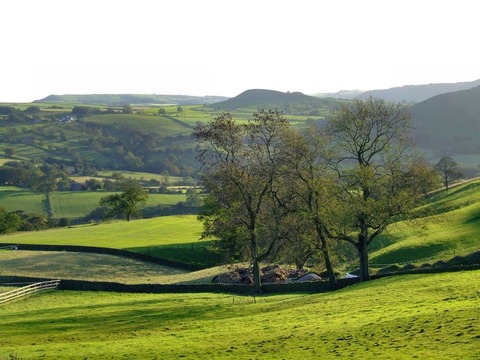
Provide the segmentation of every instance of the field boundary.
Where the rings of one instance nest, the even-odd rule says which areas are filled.
[[[60,280],[48,280],[46,281],[38,282],[16,289],[0,294],[0,304],[10,301],[42,291],[59,288]]]
[[[202,267],[156,257],[150,255],[119,249],[101,247],[70,245],[56,245],[34,244],[22,244],[0,243],[0,247],[10,247],[15,246],[17,250],[40,251],[64,251],[71,252],[94,253],[99,254],[119,256],[136,260],[144,261],[175,268],[193,271],[202,270]]]
[[[58,290],[91,291],[120,292],[129,293],[227,293],[248,295],[253,294],[253,286],[241,284],[221,284],[217,283],[199,284],[125,284],[113,282],[104,282],[81,280],[77,280],[61,279]],[[292,293],[297,292],[312,293],[329,292],[333,290],[337,290],[360,282],[358,278],[352,278],[350,279],[338,279],[337,285],[333,288],[328,281],[297,282],[277,284],[273,283],[262,284],[262,290],[264,294],[271,294]],[[46,279],[8,275],[6,276],[0,276],[0,284],[27,282],[39,282]]]
[[[82,280],[76,280],[62,279],[57,289],[61,290],[84,291],[96,291],[130,293],[157,293],[161,294],[176,293],[226,293],[248,295],[254,295],[254,290],[252,285],[215,283],[199,284],[126,284],[114,282],[106,282]],[[262,286],[262,294],[269,294],[304,293],[324,293],[342,289],[352,285],[360,283],[360,278],[343,278],[337,279],[337,283],[334,287],[327,281],[296,282],[282,283],[264,283]],[[403,275],[434,274],[437,273],[466,271],[475,270],[480,270],[480,265],[467,265],[444,268],[419,269],[379,275],[371,275],[372,280],[388,277]],[[0,277],[0,284],[34,282],[48,281],[48,279],[6,275]]]

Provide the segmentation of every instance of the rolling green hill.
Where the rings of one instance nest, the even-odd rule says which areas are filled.
[[[456,186],[448,191],[440,191],[428,198],[423,205],[417,209],[418,218],[412,222],[401,222],[391,226],[388,232],[372,244],[371,263],[384,265],[414,263],[418,265],[425,263],[433,263],[440,260],[444,261],[449,260],[456,256],[464,256],[480,250],[480,179]]]
[[[451,83],[440,83],[416,85],[408,85],[380,90],[372,90],[366,91],[358,95],[357,98],[362,99],[366,99],[371,96],[375,98],[381,98],[390,101],[397,102],[418,103],[426,100],[432,97],[442,94],[464,90],[473,88],[480,85],[480,79],[478,80],[469,82]]]
[[[459,255],[464,256],[480,250],[480,179],[453,188],[448,192],[440,192],[427,199],[418,209],[418,217],[415,222],[393,224],[387,233],[372,243],[371,250],[371,262],[373,266],[382,267],[386,264],[400,264],[413,263],[419,265],[426,262],[433,263],[440,260],[445,261]],[[172,249],[157,249],[157,245],[161,246],[178,243],[189,244],[197,243],[202,226],[195,216],[177,217],[168,216],[157,218],[124,222],[119,222],[94,226],[26,233],[18,233],[0,237],[0,242],[9,243],[23,243],[96,246],[112,247],[142,252],[146,251],[153,255],[179,261],[190,261],[184,258],[180,259],[181,253]],[[194,252],[205,250],[192,248],[188,258],[199,260]],[[354,267],[358,264],[343,264],[347,267]],[[128,234],[135,234],[133,238]],[[68,203],[75,202],[70,199]]]
[[[473,360],[478,358],[480,335],[480,320],[478,313],[480,274],[478,270],[469,272],[399,276],[356,285],[332,293],[318,294],[294,294],[253,297],[222,294],[138,294],[70,291],[53,291],[1,305],[0,359],[71,359],[80,358],[111,359],[115,358],[130,359],[328,359],[425,359],[448,360],[454,359]]]
[[[67,95],[50,95],[45,98],[35,101],[35,103],[71,103],[115,106],[122,106],[126,104],[174,104],[183,105],[206,104],[210,104],[226,100],[228,97],[218,96],[199,96],[177,95],[140,94],[86,94],[82,95],[76,94],[71,94]]]
[[[439,95],[422,102],[411,107],[412,122],[415,127],[413,134],[416,144],[426,150],[432,158],[439,158],[446,155],[452,156],[473,154],[477,156],[477,164],[465,164],[475,166],[480,165],[480,122],[480,86],[471,89]]]
[[[262,89],[252,89],[245,91],[233,98],[211,105],[213,108],[229,111],[240,109],[252,109],[255,113],[259,108],[272,109],[276,108],[287,114],[306,114],[311,113],[311,115],[320,114],[321,109],[329,113],[341,104],[343,100],[333,99],[323,99],[303,94],[299,92],[286,93],[278,91]]]

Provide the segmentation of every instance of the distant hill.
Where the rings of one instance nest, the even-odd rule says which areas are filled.
[[[69,94],[67,95],[50,95],[43,99],[34,101],[37,102],[58,102],[102,105],[111,106],[122,106],[128,104],[132,105],[135,104],[139,105],[144,104],[170,104],[187,105],[210,104],[226,100],[229,97],[215,96],[199,96],[177,95],[138,94],[89,94],[81,95]]]
[[[322,98],[327,98],[344,99],[348,99],[346,100],[358,98],[365,91],[357,90],[343,90],[333,93],[318,93],[310,95],[315,97]]]
[[[477,154],[478,164],[480,164],[480,86],[471,89],[448,93],[435,96],[411,107],[410,111],[415,129],[413,135],[417,145],[426,149],[435,155],[439,157],[447,155],[452,156],[462,154]]]
[[[218,109],[233,110],[243,108],[252,108],[256,109],[261,108],[277,108],[288,113],[293,112],[305,111],[313,109],[324,108],[333,108],[339,105],[338,100],[332,99],[322,99],[304,94],[299,92],[282,92],[273,90],[259,89],[251,89],[243,92],[235,97],[222,102],[217,103],[212,106]]]
[[[379,98],[395,102],[419,103],[437,95],[464,90],[470,89],[477,86],[480,86],[480,79],[472,82],[446,83],[429,84],[419,85],[408,85],[381,90],[374,90],[366,91],[357,96],[358,99],[366,99],[369,97]]]

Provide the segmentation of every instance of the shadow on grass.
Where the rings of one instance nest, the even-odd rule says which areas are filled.
[[[177,262],[192,265],[201,268],[208,268],[220,265],[223,263],[223,255],[214,245],[213,241],[197,242],[178,244],[174,244],[155,246],[128,248],[126,250]]]
[[[436,257],[438,255],[442,252],[450,249],[450,246],[447,244],[436,243],[434,244],[426,244],[414,246],[403,247],[399,249],[393,250],[385,254],[377,256],[371,260],[371,265],[388,264],[396,264],[421,261]]]

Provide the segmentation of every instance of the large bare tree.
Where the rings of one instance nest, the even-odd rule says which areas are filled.
[[[414,154],[408,135],[410,128],[410,117],[406,107],[378,99],[369,98],[365,101],[356,101],[341,108],[327,125],[327,132],[333,138],[336,148],[336,158],[334,164],[337,174],[337,183],[340,206],[332,208],[337,223],[329,229],[334,237],[347,241],[357,249],[359,258],[361,279],[367,281],[370,277],[369,272],[368,247],[391,223],[409,214],[423,190],[421,184],[426,183],[428,179],[421,179],[422,174],[432,174],[418,169],[426,165]]]
[[[228,112],[216,117],[210,124],[197,126],[194,133],[199,145],[198,158],[201,164],[203,183],[210,197],[208,203],[213,204],[210,214],[204,215],[205,235],[213,235],[230,242],[239,252],[246,246],[253,270],[253,282],[255,292],[261,292],[260,263],[276,252],[281,242],[281,232],[276,231],[272,233],[272,224],[279,213],[274,213],[272,189],[282,175],[282,165],[283,151],[280,139],[290,130],[289,123],[278,111],[261,111],[255,114],[252,120],[245,124],[238,124]]]

